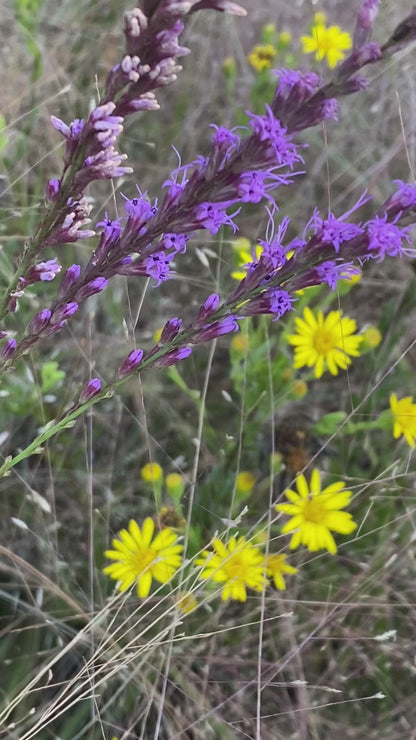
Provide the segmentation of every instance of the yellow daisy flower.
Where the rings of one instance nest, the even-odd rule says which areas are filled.
[[[394,438],[398,438],[403,435],[410,447],[414,447],[416,439],[416,403],[414,405],[412,395],[398,400],[396,394],[392,393],[390,397],[390,407],[393,417],[393,434]]]
[[[269,554],[267,558],[266,569],[266,574],[272,579],[277,590],[285,590],[286,588],[285,582],[283,577],[283,573],[294,574],[298,573],[298,569],[291,566],[286,563],[287,556],[283,554]]]
[[[320,378],[327,368],[332,375],[338,375],[338,368],[345,370],[351,363],[351,356],[360,356],[358,348],[363,338],[353,334],[356,330],[356,321],[346,317],[342,318],[342,311],[332,311],[324,318],[322,311],[318,310],[316,318],[310,308],[306,307],[303,314],[303,319],[295,318],[297,333],[288,337],[289,343],[295,346],[295,355],[294,368],[300,368],[306,366],[315,368],[314,373],[316,378]]]
[[[256,45],[248,55],[247,58],[251,66],[258,72],[271,68],[272,62],[277,52],[276,48],[271,44]]]
[[[303,52],[307,54],[315,52],[315,60],[320,61],[326,59],[330,68],[334,68],[345,56],[345,51],[351,49],[352,45],[352,40],[349,33],[341,30],[338,26],[331,26],[327,27],[322,23],[315,23],[311,29],[311,36],[301,36],[301,40],[303,48]]]
[[[247,599],[246,586],[260,593],[268,582],[265,576],[265,559],[259,548],[249,542],[241,535],[239,538],[231,537],[227,544],[216,538],[212,542],[214,552],[204,550],[201,557],[196,560],[196,565],[204,566],[201,572],[201,579],[210,579],[217,583],[223,583],[222,600],[232,599],[243,602]]]
[[[331,484],[322,491],[319,471],[314,469],[311,476],[310,487],[302,473],[296,477],[297,492],[290,489],[285,490],[285,496],[291,503],[276,504],[276,511],[290,514],[292,518],[282,527],[282,533],[294,532],[290,542],[290,548],[295,550],[301,543],[313,552],[324,548],[334,555],[338,551],[330,530],[343,534],[349,534],[355,530],[357,525],[352,519],[352,515],[340,510],[344,508],[350,503],[351,491],[344,490],[345,486],[343,481]]]
[[[116,539],[112,542],[114,549],[105,552],[106,557],[116,562],[104,568],[104,572],[119,583],[118,587],[120,591],[125,591],[137,580],[137,593],[140,598],[144,598],[148,596],[153,578],[160,583],[165,583],[169,581],[181,564],[181,554],[183,546],[177,544],[178,536],[169,528],[165,528],[157,534],[152,543],[155,525],[151,518],[145,518],[141,529],[134,520],[130,520],[128,530],[124,529],[119,532],[120,540]]]

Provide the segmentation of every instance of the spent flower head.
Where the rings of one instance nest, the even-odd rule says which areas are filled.
[[[105,556],[115,562],[104,568],[104,572],[118,582],[119,591],[126,591],[133,583],[137,582],[137,593],[140,598],[148,597],[153,579],[163,584],[168,582],[179,568],[181,564],[181,554],[184,546],[178,544],[178,537],[172,529],[166,527],[153,538],[155,526],[154,521],[150,518],[146,518],[141,528],[134,520],[130,520],[128,530],[122,529],[119,534],[119,539],[114,539],[112,543],[114,549],[105,551]]]
[[[222,595],[222,600],[230,599],[245,602],[247,597],[247,587],[260,593],[267,584],[267,580],[265,576],[265,558],[259,548],[249,542],[242,536],[237,537],[233,536],[226,544],[216,537],[212,542],[213,551],[204,550],[201,557],[197,559],[195,564],[202,566],[201,578],[223,584]]]
[[[341,481],[332,484],[322,490],[319,471],[314,469],[311,476],[310,486],[302,473],[296,477],[297,492],[288,488],[284,494],[290,502],[275,505],[276,510],[291,515],[291,519],[282,527],[282,533],[293,532],[290,544],[290,549],[295,549],[301,544],[305,546],[312,552],[325,549],[334,554],[338,551],[331,531],[343,534],[350,534],[357,528],[350,513],[342,511],[349,504],[352,495],[351,491],[345,490],[345,483]]]

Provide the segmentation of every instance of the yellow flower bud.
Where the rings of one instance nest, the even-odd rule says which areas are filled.
[[[307,383],[301,380],[299,380],[294,382],[292,389],[293,395],[298,399],[302,398],[307,394],[308,388]]]
[[[160,482],[163,476],[163,472],[161,466],[157,463],[147,463],[141,470],[141,475],[143,480],[147,483],[155,483]]]
[[[362,346],[373,349],[379,345],[382,339],[381,333],[377,327],[373,326],[369,326],[362,334],[363,340]]]
[[[327,18],[327,17],[326,13],[318,11],[314,15],[314,24],[317,25],[325,25]]]
[[[235,60],[231,57],[226,57],[222,63],[222,71],[226,79],[234,79],[236,72],[236,64]]]
[[[180,474],[176,473],[171,473],[166,476],[165,481],[166,491],[175,501],[181,498],[184,492],[185,487],[185,483],[183,478]]]
[[[292,39],[292,35],[290,31],[282,31],[279,35],[278,39],[280,44],[285,47],[289,45],[291,43]]]
[[[238,493],[247,494],[251,492],[253,488],[255,483],[255,479],[253,475],[248,471],[242,471],[237,475],[236,482],[236,488]]]

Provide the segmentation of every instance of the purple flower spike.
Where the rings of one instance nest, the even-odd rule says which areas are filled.
[[[202,227],[206,229],[212,234],[216,234],[222,225],[230,225],[232,228],[234,233],[238,230],[232,219],[239,213],[240,208],[233,215],[228,215],[225,210],[218,205],[218,204],[205,202],[200,204],[196,209],[195,215],[197,220]]]
[[[176,337],[180,330],[182,324],[182,320],[178,318],[173,318],[166,322],[163,328],[160,340],[160,344],[165,344],[170,342]]]
[[[50,201],[55,201],[58,199],[59,191],[59,180],[55,179],[50,179],[47,184],[45,196]]]
[[[188,237],[184,234],[166,233],[163,238],[163,242],[165,249],[172,249],[173,254],[185,254],[186,250],[186,244]]]
[[[275,314],[274,322],[293,308],[292,304],[295,299],[285,290],[274,289],[270,289],[241,307],[240,312],[243,316],[247,316],[269,314]]]
[[[377,217],[366,224],[367,228],[367,233],[369,238],[368,249],[370,256],[375,258],[381,262],[386,256],[395,257],[405,255],[414,257],[416,250],[403,246],[403,241],[409,244],[411,240],[408,227],[400,227],[394,223],[388,223],[386,215],[382,218]]]
[[[122,364],[119,368],[117,374],[118,378],[122,378],[128,375],[136,369],[141,362],[143,357],[143,351],[140,349],[136,349],[129,353],[128,357],[124,360]]]
[[[74,301],[66,304],[55,311],[54,311],[50,322],[54,325],[59,324],[64,321],[71,317],[78,309],[78,304]]]
[[[204,325],[209,317],[216,311],[218,307],[220,302],[220,297],[216,294],[211,294],[205,301],[200,308],[195,320],[192,325],[195,327],[199,327]]]
[[[163,281],[167,280],[172,273],[169,267],[169,263],[174,255],[166,255],[164,251],[159,251],[158,253],[151,255],[144,260],[144,265],[147,276],[156,279],[156,287],[160,285]]]
[[[28,326],[29,334],[40,334],[48,325],[50,321],[51,317],[51,311],[48,309],[44,309],[33,317]]]
[[[76,295],[76,299],[79,303],[85,300],[91,296],[104,290],[108,283],[107,279],[103,277],[98,277],[96,278],[80,288]]]
[[[231,315],[207,325],[194,334],[191,341],[195,344],[210,341],[222,335],[232,332],[238,331],[239,327],[236,316]]]
[[[79,402],[82,403],[89,400],[95,396],[100,392],[101,388],[101,381],[97,378],[93,378],[85,385],[81,393],[79,398]]]
[[[378,211],[378,216],[387,213],[389,220],[392,220],[397,216],[408,209],[412,209],[416,207],[416,184],[405,183],[400,180],[396,180],[392,182],[398,187],[396,193],[392,194]]]
[[[79,278],[81,269],[79,265],[73,263],[67,270],[63,278],[58,291],[57,299],[62,299],[71,289],[75,284]]]
[[[380,4],[380,0],[362,0],[356,24],[356,27],[354,32],[353,45],[354,50],[362,47],[370,38],[375,19],[378,12],[378,8]]]
[[[27,274],[22,277],[19,282],[20,287],[24,287],[31,284],[41,281],[52,281],[61,270],[61,266],[57,261],[57,257],[37,264],[31,267]]]
[[[16,349],[17,343],[15,339],[9,339],[4,345],[1,352],[1,356],[5,359],[7,359],[11,358],[14,354]]]
[[[153,367],[167,367],[175,364],[181,360],[185,359],[191,354],[192,350],[190,347],[181,347],[183,348],[174,349],[158,359],[154,362]]]

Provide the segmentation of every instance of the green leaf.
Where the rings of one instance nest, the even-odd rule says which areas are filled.
[[[332,412],[325,415],[317,422],[313,429],[314,434],[325,436],[329,436],[335,433],[347,416],[346,412],[340,411],[335,411],[337,412]]]

